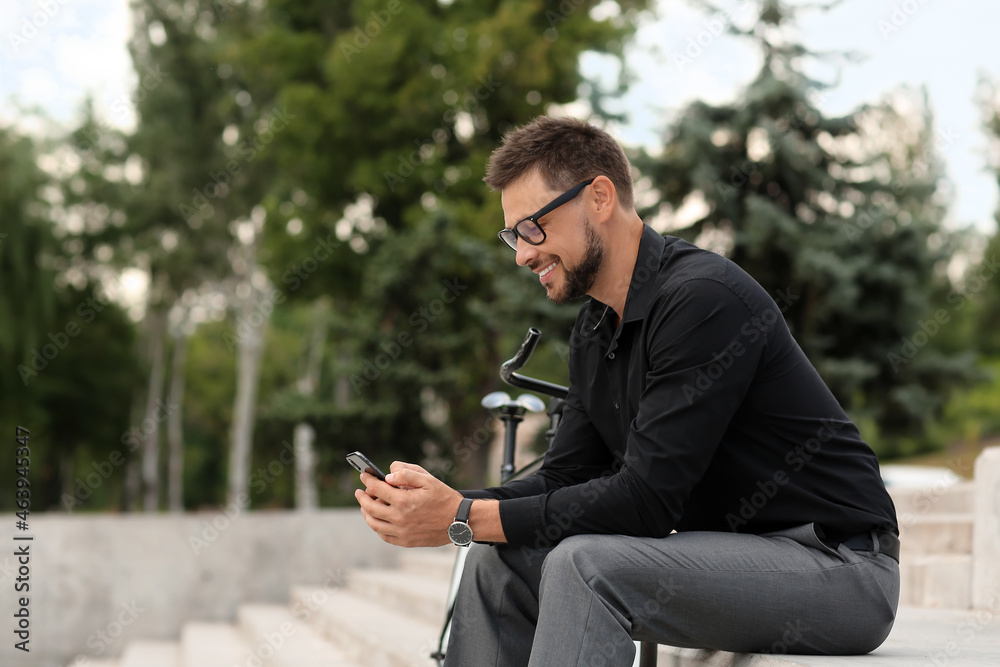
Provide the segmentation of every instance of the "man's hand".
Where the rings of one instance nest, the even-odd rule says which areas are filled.
[[[397,461],[392,463],[385,483],[369,474],[361,473],[361,480],[366,490],[356,490],[355,495],[367,523],[383,540],[391,544],[405,547],[438,546],[450,543],[447,533],[448,527],[454,519],[463,496],[417,465]]]

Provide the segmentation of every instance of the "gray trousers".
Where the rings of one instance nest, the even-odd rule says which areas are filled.
[[[887,638],[896,614],[899,591],[899,564],[873,546],[873,551],[853,551],[842,545],[832,548],[821,542],[811,524],[764,536],[714,532],[685,532],[658,539],[603,535],[576,535],[547,550],[473,544],[467,559],[453,618],[445,667],[481,667],[631,666],[635,651],[633,640],[646,640],[674,646],[744,652],[819,654],[864,654],[879,646]]]

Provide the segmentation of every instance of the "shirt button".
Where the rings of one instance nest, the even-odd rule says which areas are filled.
[[[614,404],[614,408],[616,411],[620,409],[620,403],[617,401],[615,401]]]
[[[614,360],[615,356],[615,353],[612,352],[608,354],[608,359],[610,360]]]

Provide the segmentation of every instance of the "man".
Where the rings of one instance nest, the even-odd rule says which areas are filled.
[[[385,541],[409,547],[482,542],[471,547],[456,606],[446,665],[632,665],[635,640],[730,651],[861,655],[881,645],[893,624],[899,597],[898,532],[893,505],[882,483],[876,458],[791,336],[774,299],[731,261],[646,227],[634,210],[629,164],[619,145],[606,133],[581,121],[542,117],[508,134],[491,158],[485,181],[501,193],[506,226],[499,236],[516,251],[516,262],[537,274],[550,299],[560,302],[588,295],[573,329],[569,365],[570,390],[562,423],[538,473],[504,487],[460,494],[413,464],[393,463],[387,484],[363,474],[366,490],[356,492],[367,522]]]

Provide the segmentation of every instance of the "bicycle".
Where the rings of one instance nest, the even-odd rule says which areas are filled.
[[[531,327],[516,354],[501,365],[499,375],[507,385],[549,396],[548,409],[540,399],[530,394],[523,394],[514,400],[504,391],[491,392],[482,399],[481,406],[495,413],[505,426],[504,449],[501,466],[501,485],[530,474],[539,468],[546,454],[541,454],[519,470],[515,470],[516,430],[527,412],[541,412],[544,408],[549,418],[549,427],[545,434],[547,451],[561,420],[565,400],[569,391],[568,387],[526,376],[517,372],[526,364],[536,348],[542,332],[535,327]],[[449,637],[455,601],[468,549],[460,548],[457,553],[448,595],[446,616],[436,651],[429,656],[442,667]],[[638,649],[633,667],[655,667],[657,647],[655,642],[636,642]]]

